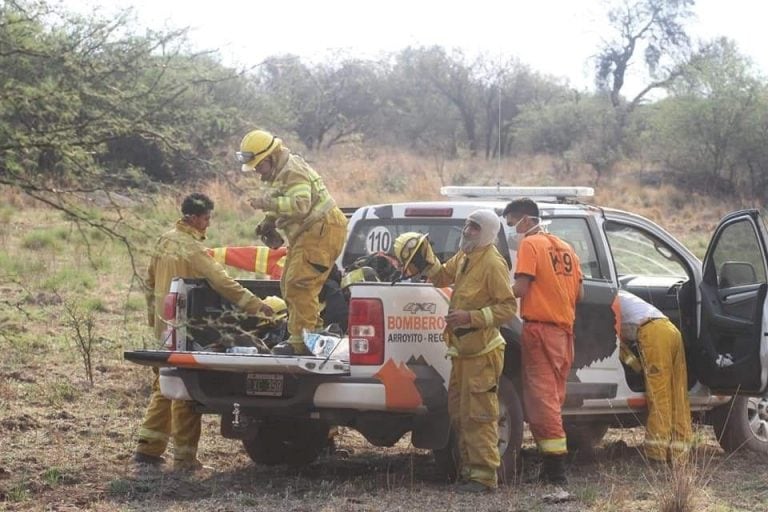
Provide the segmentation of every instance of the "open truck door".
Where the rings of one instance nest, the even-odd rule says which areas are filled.
[[[703,277],[700,285],[701,299],[698,347],[693,351],[697,378],[715,393],[749,395],[763,395],[768,388],[768,304],[766,300],[767,280],[768,234],[763,220],[756,209],[733,212],[721,220],[710,242],[703,264]]]

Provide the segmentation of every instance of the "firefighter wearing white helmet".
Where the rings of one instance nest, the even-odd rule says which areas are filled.
[[[395,255],[402,264],[405,276],[425,274],[437,288],[454,284],[444,336],[448,345],[448,356],[452,358],[452,368],[449,383],[449,412],[454,429],[458,432],[462,483],[457,489],[463,492],[484,492],[497,488],[497,470],[500,464],[497,423],[499,415],[497,391],[503,364],[504,342],[498,327],[516,314],[516,300],[511,290],[508,265],[493,243],[500,230],[500,218],[491,210],[480,208],[469,215],[462,232],[460,250],[443,265],[434,256],[426,235],[407,233],[399,236],[395,243]]]
[[[277,229],[286,235],[289,248],[281,281],[281,295],[287,304],[289,340],[274,347],[273,353],[284,355],[296,355],[309,353],[303,341],[303,329],[314,330],[320,323],[319,293],[343,247],[345,238],[347,221],[326,188],[320,175],[299,156],[291,153],[279,138],[264,130],[253,130],[245,135],[236,154],[244,172],[257,172],[266,186],[259,194],[250,199],[251,206],[265,212],[265,217],[256,232],[264,239],[275,241],[273,245],[279,246],[282,241]]]

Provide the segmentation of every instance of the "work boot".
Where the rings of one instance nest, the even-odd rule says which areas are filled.
[[[565,470],[565,454],[561,455],[543,455],[539,473],[535,476],[527,478],[522,482],[528,484],[543,484],[566,485],[567,481]]]
[[[542,472],[546,482],[551,484],[560,485],[566,485],[567,482],[565,462],[566,454],[560,455],[544,455],[543,457]]]
[[[157,456],[141,453],[143,452],[135,452],[133,456],[133,461],[138,464],[140,464],[157,467],[161,466],[165,463],[165,459],[161,456]]]
[[[285,341],[275,345],[271,350],[272,355],[283,355],[290,356],[307,355],[311,355],[305,344],[293,344]]]

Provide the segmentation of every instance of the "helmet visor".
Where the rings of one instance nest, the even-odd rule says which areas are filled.
[[[249,151],[239,151],[235,152],[235,157],[238,162],[242,164],[245,164],[251,161],[258,156],[268,152],[275,146],[276,137],[272,135],[272,138],[267,146],[263,150],[255,152]]]
[[[235,158],[238,163],[244,164],[255,158],[256,154],[257,153],[251,152],[245,152],[237,151],[239,152],[235,152]]]

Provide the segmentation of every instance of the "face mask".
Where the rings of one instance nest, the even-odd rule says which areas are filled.
[[[517,226],[523,221],[523,217],[516,223],[512,226],[513,230],[514,230],[512,234],[508,236],[507,240],[510,250],[517,251],[518,248],[523,239],[532,231],[540,227],[541,225],[540,218],[536,217],[530,217],[536,219],[537,223],[533,226],[524,232],[520,233],[517,232]]]

